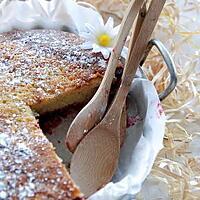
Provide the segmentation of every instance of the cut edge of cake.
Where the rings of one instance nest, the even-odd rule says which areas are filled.
[[[100,84],[102,79],[101,77],[97,77],[97,78],[91,80],[84,85],[78,88],[71,89],[67,89],[67,91],[63,91],[63,93],[56,96],[52,98],[48,98],[46,99],[40,100],[35,104],[30,105],[31,109],[36,112],[40,114],[44,114],[61,109],[67,107],[71,105],[81,104],[85,103],[90,100],[96,91]]]

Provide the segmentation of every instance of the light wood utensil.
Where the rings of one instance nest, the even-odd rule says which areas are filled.
[[[141,29],[137,38],[135,44],[131,43],[130,52],[127,64],[126,64],[122,78],[122,82],[115,98],[110,108],[105,116],[101,122],[85,136],[85,138],[81,141],[72,157],[71,166],[71,175],[76,184],[79,186],[81,191],[88,197],[110,181],[116,169],[118,162],[120,150],[120,118],[122,111],[123,105],[126,99],[133,78],[139,65],[140,61],[147,46],[148,42],[157,22],[159,16],[166,0],[152,0],[152,1],[148,10],[145,18],[142,24]]]
[[[131,40],[129,45],[130,47],[135,43],[140,31],[142,23],[143,23],[146,13],[146,2],[145,2],[140,10],[137,20],[136,26],[134,32],[131,34],[135,34],[134,35]],[[120,146],[122,146],[124,142],[126,134],[127,122],[127,118],[126,101],[125,104],[123,107],[123,108],[120,120]],[[129,55],[130,55],[132,48],[129,48],[128,56]]]
[[[108,100],[109,95],[111,86],[115,73],[119,57],[121,54],[122,49],[126,41],[126,39],[134,21],[144,1],[145,0],[132,0],[127,10],[127,13],[124,18],[122,22],[120,30],[109,61],[107,69],[101,84],[99,88],[94,96],[86,106],[81,110],[72,123],[68,131],[66,138],[66,144],[70,151],[74,152],[76,148],[79,143],[88,132],[97,124],[98,124],[104,115],[107,108]]]
[[[123,107],[122,113],[120,117],[120,147],[124,144],[125,136],[126,136],[127,122],[127,113],[126,106],[125,104]],[[126,102],[124,103],[126,104]]]
[[[146,14],[146,2],[145,2],[140,10],[137,20],[136,26],[134,31],[135,32],[131,33],[135,35],[133,36],[131,41],[130,42],[129,46],[130,46],[135,43],[136,40],[138,35],[141,28],[141,26]],[[123,108],[120,120],[120,146],[122,146],[124,142],[126,134],[127,122],[127,118],[126,101],[125,104],[123,107]],[[130,55],[132,48],[129,48],[128,56],[129,55]]]

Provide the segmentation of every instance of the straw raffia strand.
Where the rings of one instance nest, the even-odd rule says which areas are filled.
[[[181,0],[183,1],[168,0],[163,11],[153,37],[161,40],[166,46],[172,55],[177,68],[178,84],[176,89],[169,97],[162,102],[167,118],[166,132],[164,140],[164,147],[158,156],[151,172],[144,184],[142,190],[138,195],[137,199],[171,199],[175,200],[186,199],[200,199],[200,110],[200,16],[200,2],[196,0]],[[169,79],[166,68],[162,60],[156,51],[152,51],[143,69],[154,83],[159,92],[167,85]],[[129,0],[84,0],[93,4],[103,15],[106,18],[112,14],[118,24],[122,18]]]

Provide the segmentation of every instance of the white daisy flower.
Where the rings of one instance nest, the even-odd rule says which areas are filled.
[[[86,26],[86,30],[85,32],[81,32],[80,35],[82,37],[85,39],[85,43],[82,46],[83,49],[93,49],[91,50],[95,53],[97,53],[101,52],[104,58],[107,59],[108,59],[113,48],[114,42],[119,31],[120,25],[114,27],[114,22],[113,18],[110,17],[106,23],[105,25],[102,18],[98,18],[97,22],[94,26],[90,24],[86,23],[85,26]],[[122,53],[122,56],[125,57],[127,49],[124,49]]]

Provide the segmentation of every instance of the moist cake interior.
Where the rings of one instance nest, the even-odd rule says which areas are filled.
[[[83,106],[82,104],[80,105],[76,105],[68,107],[49,113],[47,113],[44,115],[39,116],[39,124],[41,129],[48,139],[53,145],[55,148],[56,154],[62,159],[63,163],[69,171],[71,158],[72,154],[71,153],[66,146],[65,142],[66,134],[71,123]]]

